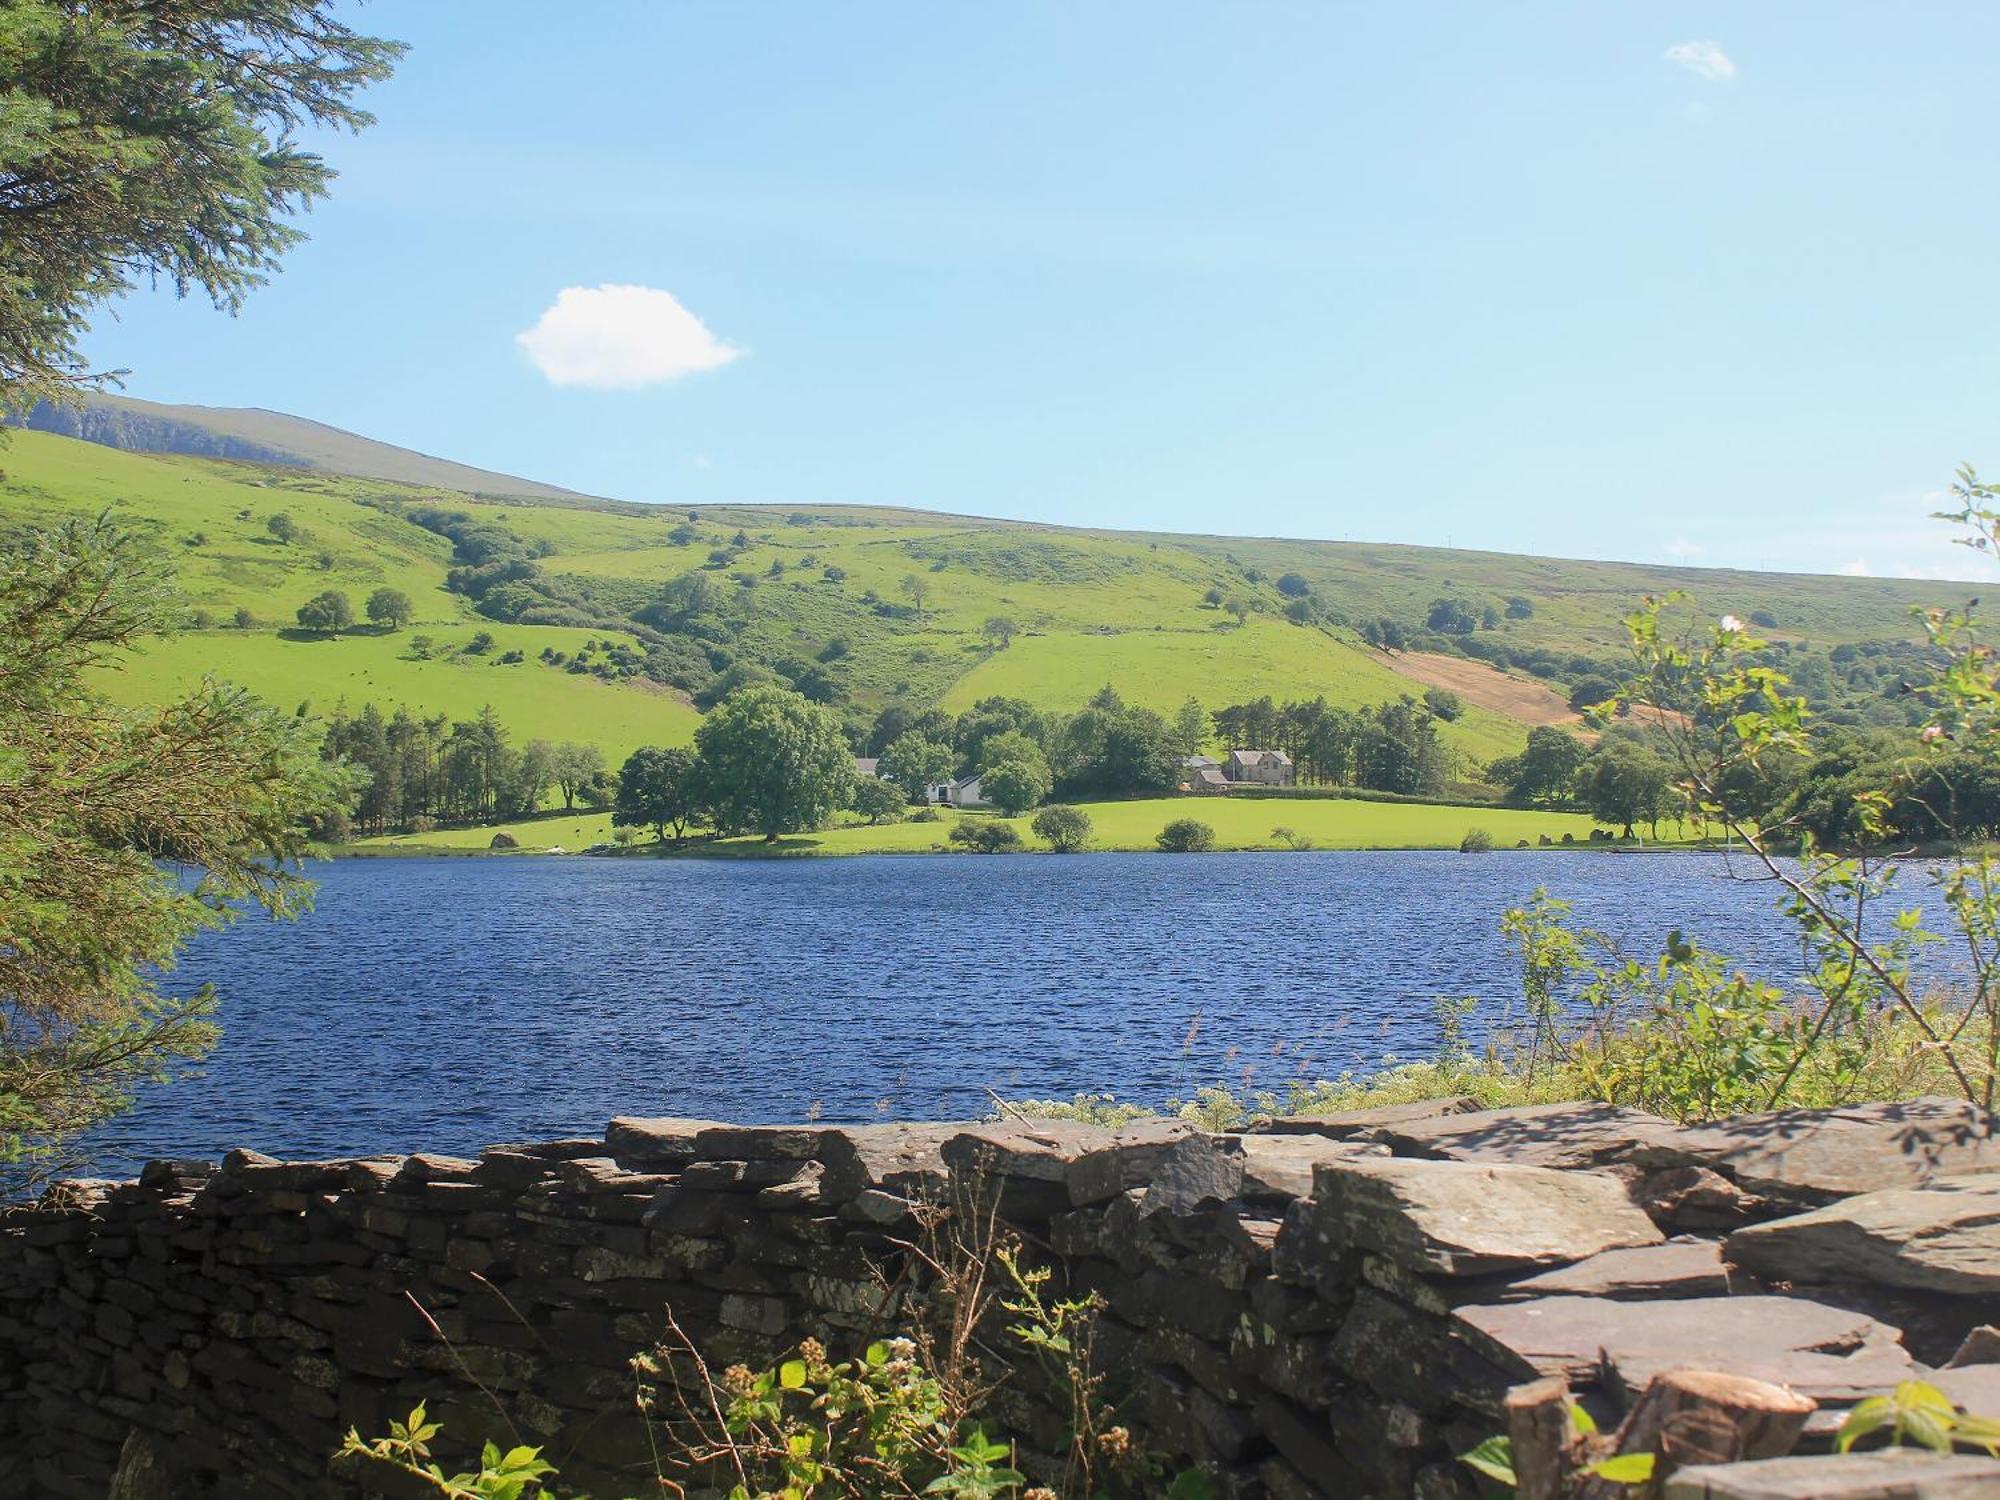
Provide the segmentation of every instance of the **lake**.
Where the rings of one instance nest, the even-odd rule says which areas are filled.
[[[1010,1096],[1111,1092],[1153,1104],[1213,1080],[1273,1088],[1302,1066],[1317,1078],[1434,1048],[1433,996],[1508,997],[1515,972],[1496,928],[1501,913],[1543,884],[1637,957],[1657,954],[1670,927],[1789,974],[1797,958],[1769,884],[1747,884],[1748,864],[1714,855],[1617,855],[1580,851],[1482,855],[1407,853],[892,857],[729,861],[541,857],[350,860],[316,866],[317,908],[293,925],[254,917],[194,944],[174,986],[213,982],[222,996],[224,1039],[199,1076],[154,1091],[92,1142],[98,1170],[129,1170],[153,1156],[213,1156],[236,1145],[309,1158],[417,1148],[467,1153],[492,1142],[597,1133],[614,1114],[684,1115],[742,1120],[960,1118],[989,1110],[988,1086]],[[1911,899],[1929,891],[1923,870],[1903,874]]]

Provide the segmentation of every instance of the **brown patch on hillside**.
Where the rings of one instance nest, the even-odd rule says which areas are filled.
[[[1538,678],[1513,676],[1479,660],[1422,652],[1376,652],[1377,657],[1392,670],[1423,684],[1453,691],[1470,703],[1531,726],[1551,725],[1574,728],[1583,724],[1582,716],[1570,709],[1566,697]]]

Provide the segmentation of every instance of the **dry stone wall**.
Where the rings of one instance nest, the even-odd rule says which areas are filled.
[[[652,1460],[627,1359],[660,1339],[669,1315],[713,1364],[766,1360],[811,1334],[839,1353],[896,1323],[926,1279],[907,1251],[925,1206],[996,1195],[1001,1218],[1070,1285],[1106,1299],[1101,1354],[1127,1392],[1140,1439],[1180,1463],[1207,1466],[1224,1496],[1472,1498],[1478,1491],[1454,1455],[1501,1428],[1508,1388],[1558,1373],[1605,1424],[1659,1372],[1694,1367],[1753,1375],[1813,1398],[1804,1447],[1823,1449],[1850,1404],[1919,1373],[1971,1408],[1999,1413],[2000,1287],[2000,1140],[1988,1115],[1937,1100],[1686,1127],[1597,1105],[1479,1112],[1470,1100],[1282,1121],[1250,1134],[1209,1135],[1184,1122],[744,1127],[688,1120],[616,1120],[602,1138],[494,1147],[473,1161],[427,1155],[299,1164],[237,1151],[220,1163],[155,1161],[135,1181],[66,1183],[36,1206],[0,1213],[0,1494],[99,1500],[123,1462],[128,1493],[212,1498],[345,1495],[326,1460],[349,1425],[374,1434],[424,1396],[455,1439],[503,1436],[495,1404],[577,1484],[606,1497],[639,1492]],[[1685,1495],[1884,1494],[1880,1460],[1781,1472],[1768,1464],[1689,1468],[1677,1482]],[[1061,1449],[1060,1413],[1024,1369],[995,1400],[1031,1467]],[[1973,1493],[2000,1473],[1948,1466]]]

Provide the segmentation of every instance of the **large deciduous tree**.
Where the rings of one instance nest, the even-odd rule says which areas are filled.
[[[173,614],[170,590],[144,545],[101,521],[23,536],[0,551],[0,1186],[19,1189],[50,1165],[79,1134],[125,1108],[136,1085],[171,1077],[214,1042],[216,998],[210,987],[170,994],[164,974],[191,935],[229,922],[250,904],[284,916],[297,910],[311,889],[298,870],[309,821],[338,814],[356,790],[353,772],[321,761],[318,728],[213,681],[158,707],[117,708],[95,689],[125,647],[165,627]]]
[[[356,623],[351,602],[346,594],[337,590],[326,590],[316,595],[297,610],[298,623],[304,628],[325,634],[336,635],[342,630],[351,628]]]
[[[776,687],[751,687],[733,694],[709,714],[697,731],[696,741],[707,805],[721,831],[761,833],[770,841],[783,834],[816,828],[849,802],[855,774],[852,755],[836,714],[794,692]]]
[[[695,753],[685,748],[642,747],[627,758],[620,771],[613,806],[613,825],[653,828],[657,840],[664,841],[670,828],[677,843],[701,811]]]
[[[384,626],[393,631],[407,624],[413,617],[414,607],[408,595],[400,590],[385,587],[374,590],[368,597],[365,604],[366,617],[373,623]]]
[[[303,235],[287,220],[326,194],[334,171],[292,139],[301,127],[361,129],[372,121],[353,101],[364,87],[389,75],[402,46],[358,33],[334,18],[329,0],[9,0],[0,7],[0,407],[17,412],[98,382],[77,345],[93,307],[144,282],[159,281],[233,312]]]
[[[949,745],[912,729],[900,735],[883,750],[877,768],[882,778],[900,787],[912,800],[927,798],[929,788],[954,779],[958,759]]]

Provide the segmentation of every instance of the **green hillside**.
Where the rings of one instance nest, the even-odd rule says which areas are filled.
[[[130,451],[228,458],[472,492],[551,498],[577,498],[575,492],[461,464],[370,439],[321,423],[265,409],[161,404],[118,395],[90,393],[76,406],[39,405],[27,416],[26,427]]]
[[[614,759],[636,744],[686,741],[699,717],[692,700],[770,670],[836,702],[858,727],[890,704],[958,710],[992,694],[1070,710],[1110,682],[1132,703],[1171,710],[1192,694],[1212,709],[1265,694],[1366,707],[1443,681],[1467,700],[1463,714],[1442,729],[1468,768],[1521,747],[1528,723],[1560,721],[1566,680],[1618,656],[1621,617],[1643,593],[1686,588],[1709,613],[1769,611],[1779,634],[1815,644],[1912,638],[1911,605],[1955,593],[1948,584],[1664,568],[1362,544],[1109,533],[878,508],[684,510],[551,496],[501,500],[375,479],[201,457],[139,454],[38,432],[16,432],[0,457],[0,509],[10,525],[107,510],[151,535],[173,560],[189,609],[189,629],[132,660],[111,690],[138,701],[214,671],[287,706],[378,703],[462,718],[490,703],[516,735],[597,741]],[[1420,626],[1440,595],[1495,615],[1511,598],[1528,606],[1442,650],[1542,652],[1533,677],[1450,656],[1403,654],[1364,645],[1361,627],[1380,616]],[[409,594],[417,617],[403,632],[316,638],[293,627],[298,605],[329,587],[361,599],[383,585]],[[444,515],[500,541],[526,578],[474,599],[466,550],[438,530]],[[1276,580],[1311,586],[1312,624],[1293,623]],[[287,545],[267,525],[281,511],[304,531]],[[1003,649],[981,629],[996,616],[1014,624]]]

